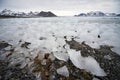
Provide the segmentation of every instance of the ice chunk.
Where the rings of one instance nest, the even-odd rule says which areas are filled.
[[[100,68],[102,67],[100,67],[98,62],[93,58],[91,56],[87,57],[82,57],[80,52],[78,51],[73,50],[69,50],[68,53],[70,57],[70,59],[75,66],[80,69],[84,69],[89,72],[90,72],[94,75],[99,76],[106,76],[106,74],[103,69]]]
[[[57,47],[59,48],[54,48],[53,52],[54,50],[53,54],[56,58],[60,60],[67,61],[69,57],[67,52],[67,48],[65,49],[62,47]]]
[[[9,46],[3,49],[7,50],[10,50],[12,48]]]
[[[53,52],[55,53],[53,53],[56,58],[60,60],[67,61],[69,57],[67,53]]]
[[[85,64],[84,67],[88,72],[90,72],[95,75],[100,76],[106,76],[106,74],[103,69],[102,70],[99,64],[93,57],[90,56],[88,57],[83,58],[85,63],[83,64]]]
[[[70,76],[69,75],[69,72],[66,66],[64,66],[62,67],[58,69],[57,68],[57,73],[66,77]]]
[[[82,65],[84,62],[79,51],[76,52],[75,50],[68,50],[68,52],[70,59],[72,62],[77,68],[84,69],[83,65]]]

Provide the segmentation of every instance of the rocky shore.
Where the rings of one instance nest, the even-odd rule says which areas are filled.
[[[73,39],[71,41],[65,40],[66,44],[67,44],[71,47],[69,48],[77,51],[81,51],[81,55],[85,57],[91,56],[96,59],[96,60],[100,65],[101,68],[106,72],[107,76],[102,77],[94,75],[87,71],[83,69],[79,69],[74,66],[70,59],[68,59],[68,61],[59,60],[55,57],[54,56],[52,52],[46,53],[45,52],[42,58],[41,56],[41,52],[40,50],[34,58],[29,57],[25,57],[22,63],[18,61],[17,63],[13,61],[16,59],[14,57],[16,54],[18,59],[22,53],[17,53],[15,47],[7,42],[3,41],[0,41],[0,80],[119,80],[120,78],[120,56],[118,55],[110,49],[114,46],[102,45],[101,45],[99,49],[93,48],[92,48],[84,42],[80,43],[79,43]],[[29,45],[31,45],[31,43],[29,42],[23,42],[20,47],[27,51],[29,50]],[[22,64],[24,62],[28,63],[29,64],[25,64],[23,68],[22,66],[21,68]],[[29,62],[26,62],[27,61]]]

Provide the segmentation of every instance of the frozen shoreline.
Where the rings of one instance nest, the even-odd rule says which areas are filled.
[[[74,40],[69,41],[65,40],[68,45],[69,45],[71,50],[68,51],[68,53],[73,49],[79,51],[81,51],[81,55],[85,57],[82,58],[86,58],[89,56],[93,57],[98,63],[103,70],[105,70],[106,76],[97,76],[95,75],[99,73],[97,73],[93,74],[85,69],[77,69],[79,68],[75,67],[75,63],[71,62],[71,59],[67,59],[64,57],[63,56],[67,53],[61,54],[57,57],[51,52],[46,53],[45,51],[41,51],[41,50],[38,51],[36,50],[37,53],[31,54],[33,52],[29,50],[31,43],[27,42],[22,42],[24,43],[20,45],[21,49],[19,48],[20,50],[16,50],[18,49],[13,45],[9,45],[9,43],[5,42],[0,42],[0,55],[2,63],[4,63],[4,61],[8,63],[8,69],[4,69],[7,70],[4,72],[7,72],[11,66],[12,67],[16,69],[16,68],[20,68],[22,71],[23,69],[28,72],[25,73],[26,74],[30,77],[33,77],[35,80],[35,77],[34,76],[36,76],[36,78],[40,78],[44,79],[49,78],[50,80],[54,79],[53,78],[57,79],[61,78],[64,79],[68,78],[72,79],[79,79],[84,78],[85,80],[87,79],[91,80],[94,78],[96,78],[104,80],[110,80],[114,79],[118,80],[120,75],[119,76],[120,62],[119,63],[120,56],[113,52],[112,53],[111,47],[106,45],[107,46],[101,46],[101,48],[99,49],[92,48],[88,45],[83,42],[84,43],[79,43]],[[65,77],[63,76],[58,73],[56,73],[57,69],[59,69],[59,67],[62,71],[62,66],[66,66],[68,70],[68,72],[64,71],[63,70],[63,74],[68,75]],[[9,79],[12,76],[15,80],[15,75],[14,73],[10,73],[14,75],[8,76]],[[91,70],[89,64],[86,65],[90,68],[87,68]],[[18,73],[19,76],[20,74],[21,73],[24,75],[23,72]],[[21,51],[22,50],[24,50],[24,52],[22,54]],[[78,54],[75,50],[74,54]],[[98,69],[95,63],[94,66],[96,66],[95,68]],[[1,77],[1,79],[5,79],[5,77]],[[4,67],[2,68],[6,67],[4,65],[0,67]],[[51,73],[51,68],[54,71],[52,72]],[[39,74],[37,73],[42,72],[42,71],[44,72]],[[19,77],[17,78],[21,79],[23,78]],[[7,75],[7,73],[3,73],[6,75]],[[31,74],[32,75],[31,76],[28,75]],[[72,54],[71,52],[69,55]],[[26,78],[27,79],[29,80],[29,78]],[[75,60],[77,58],[76,56]],[[83,66],[83,65],[84,64],[80,65]],[[83,74],[85,73],[86,75]],[[65,59],[66,61],[64,61]],[[90,63],[92,63],[91,61]],[[78,62],[77,64],[79,64]],[[45,67],[45,71],[44,69]],[[75,72],[74,70],[75,68]],[[2,74],[1,72],[0,74]],[[104,74],[103,72],[102,74]],[[81,74],[81,78],[80,76]],[[23,77],[25,78],[25,76]],[[51,78],[52,75],[52,79]],[[73,57],[74,59],[74,56]],[[64,60],[61,60],[62,59]],[[32,74],[31,73],[32,71]],[[47,73],[44,73],[45,72]],[[48,76],[50,77],[47,77]],[[75,77],[76,75],[76,78]]]
[[[28,73],[32,72],[34,76],[30,76],[32,77],[36,76],[36,78],[53,78],[57,79],[64,78],[72,78],[72,80],[79,79],[91,80],[95,77],[103,80],[110,80],[119,79],[120,62],[120,58],[119,54],[120,50],[120,41],[119,43],[120,35],[120,26],[120,18],[85,18],[65,17],[61,17],[57,18],[33,18],[27,19],[29,18],[11,19],[0,19],[0,52],[0,58],[1,62],[7,61],[10,64],[6,67],[12,67],[17,65],[17,69],[18,67],[21,74],[21,69],[25,68],[26,69]],[[27,72],[23,70],[23,73]],[[64,74],[65,76],[61,75]],[[11,77],[12,75],[8,76]],[[6,41],[4,42],[1,41]],[[7,70],[2,70],[5,71]],[[42,76],[39,75],[41,74]]]
[[[93,48],[99,48],[101,44],[102,45],[105,45],[114,46],[114,48],[112,50],[120,54],[120,43],[119,41],[120,37],[119,33],[120,35],[119,29],[120,31],[120,18],[114,18],[98,17],[100,18],[93,17],[95,18],[87,17],[89,18],[84,17],[80,18],[81,17],[60,17],[58,18],[34,18],[28,19],[30,18],[23,19],[25,18],[17,19],[0,19],[0,40],[3,41],[7,41],[11,43],[12,44],[18,43],[19,40],[30,42],[33,44],[31,47],[34,46],[33,48],[36,47],[42,47],[46,46],[49,47],[45,44],[50,44],[50,42],[54,42],[55,43],[55,39],[57,39],[56,42],[61,44],[65,44],[64,43],[63,39],[65,35],[68,39],[70,39],[73,37],[74,37],[76,41],[81,42],[79,41],[84,41],[88,44]],[[41,40],[40,40],[41,36],[42,37],[47,39]],[[102,36],[100,37],[102,38],[98,38],[98,35]],[[52,46],[54,47],[58,44],[56,44]],[[61,41],[62,39],[62,43]],[[44,43],[44,46],[43,44]]]

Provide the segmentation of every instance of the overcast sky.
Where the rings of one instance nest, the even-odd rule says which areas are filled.
[[[0,0],[0,11],[6,8],[7,9],[9,9],[15,11],[23,11],[27,12],[32,10],[33,11],[51,11],[60,16],[69,15],[67,16],[71,15],[80,14],[78,13],[85,12],[96,11],[111,12],[120,13],[120,0]]]

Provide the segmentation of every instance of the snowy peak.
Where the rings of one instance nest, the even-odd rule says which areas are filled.
[[[78,14],[80,15],[75,15],[78,16],[87,16],[87,14],[83,13]]]
[[[106,13],[106,16],[117,16],[117,14],[113,13]]]
[[[0,12],[0,17],[21,17],[26,16],[26,13],[22,12],[15,12],[10,10],[4,9],[4,10]]]
[[[105,13],[104,13],[100,11],[96,11],[94,12],[92,11],[86,14],[89,16],[105,16]]]
[[[14,13],[14,12],[10,10],[4,9],[4,10],[0,12],[0,15],[13,15]]]

